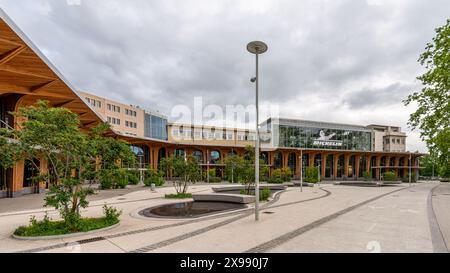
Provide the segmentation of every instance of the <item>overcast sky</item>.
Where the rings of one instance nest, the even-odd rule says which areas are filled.
[[[178,104],[192,105],[194,96],[202,96],[204,104],[217,104],[221,106],[237,104],[250,105],[254,100],[254,87],[248,80],[254,73],[254,57],[246,51],[246,44],[253,40],[264,40],[269,46],[269,51],[260,57],[261,81],[260,99],[264,109],[270,104],[279,105],[280,116],[285,117],[357,124],[387,124],[401,126],[409,135],[407,142],[409,150],[426,151],[425,145],[420,141],[418,132],[410,132],[406,120],[415,107],[404,107],[402,101],[410,92],[421,89],[416,78],[424,69],[416,62],[426,44],[434,35],[434,28],[444,24],[450,13],[450,0],[361,0],[345,1],[333,0],[289,1],[246,0],[238,1],[99,0],[0,0],[0,5],[18,25],[76,88],[170,115],[172,108]]]

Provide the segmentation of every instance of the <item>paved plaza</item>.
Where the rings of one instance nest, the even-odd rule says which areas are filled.
[[[31,215],[35,215],[39,220],[46,212],[53,219],[58,219],[58,213],[51,209],[38,207],[40,195],[0,200],[0,252],[181,252],[366,252],[446,252],[450,241],[450,217],[446,212],[450,202],[450,185],[435,183],[417,183],[410,187],[406,184],[381,187],[364,187],[324,184],[313,187],[304,187],[301,193],[299,187],[291,187],[275,195],[273,199],[262,205],[261,220],[255,223],[252,208],[189,219],[146,218],[138,214],[139,210],[161,204],[179,202],[179,200],[168,200],[163,198],[164,194],[175,192],[172,187],[158,188],[155,193],[147,188],[139,187],[119,192],[102,192],[91,200],[90,206],[82,212],[83,216],[100,216],[102,212],[102,205],[106,203],[122,210],[121,222],[119,226],[109,230],[81,236],[54,240],[18,240],[11,237],[12,232],[19,226],[27,224]],[[204,193],[211,192],[212,185],[194,185],[189,188],[191,193]],[[20,210],[12,210],[6,203],[23,201]]]

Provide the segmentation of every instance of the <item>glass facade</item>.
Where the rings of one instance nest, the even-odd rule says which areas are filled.
[[[153,138],[156,139],[167,140],[167,119],[159,116],[154,115],[147,113],[145,113],[144,123],[145,123],[144,129],[144,133],[145,137]]]
[[[371,143],[372,138],[370,131],[360,131],[352,129],[337,129],[284,125],[273,125],[279,128],[274,128],[278,133],[278,138],[273,138],[275,141],[274,145],[278,147],[291,147],[306,148],[327,149],[352,150],[370,151],[372,146]]]

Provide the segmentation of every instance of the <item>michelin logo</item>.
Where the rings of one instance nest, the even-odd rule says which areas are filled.
[[[327,136],[323,130],[322,129],[319,133],[320,137],[316,139],[313,143],[313,145],[322,146],[330,146],[341,147],[342,145],[342,141],[336,140],[330,140],[337,134],[333,133]]]

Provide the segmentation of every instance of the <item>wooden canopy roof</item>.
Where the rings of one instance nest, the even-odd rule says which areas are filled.
[[[65,107],[78,114],[83,128],[86,129],[96,126],[98,123],[103,121],[89,105],[85,103],[75,90],[56,68],[51,63],[5,13],[1,8],[0,11],[0,95],[7,94],[22,94],[20,105],[34,104],[39,99],[47,100],[53,107]]]

